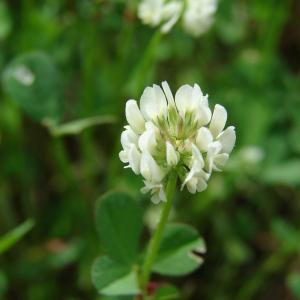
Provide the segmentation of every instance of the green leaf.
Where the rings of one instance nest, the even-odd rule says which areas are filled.
[[[175,300],[180,298],[180,296],[179,292],[176,287],[175,287],[171,285],[166,285],[157,289],[153,298],[153,300]]]
[[[92,268],[92,279],[93,283],[97,289],[101,294],[112,296],[123,295],[135,295],[139,293],[139,289],[137,279],[137,275],[133,268],[129,266],[115,261],[106,256],[104,256],[97,259]]]
[[[299,185],[300,183],[300,160],[298,159],[293,159],[295,160],[290,160],[286,162],[280,163],[275,164],[277,165],[272,165],[266,168],[264,173],[263,174],[263,178],[267,183],[274,184],[283,184],[293,186]]]
[[[2,237],[0,239],[0,255],[11,247],[17,242],[29,231],[30,231],[34,224],[34,221],[30,219],[29,219],[17,227],[12,230]]]
[[[287,284],[290,290],[295,297],[296,299],[300,299],[300,273],[293,273],[289,275],[287,279]]]
[[[90,118],[81,119],[69,122],[64,124],[58,125],[54,122],[46,122],[45,126],[46,125],[53,136],[58,137],[66,135],[75,135],[80,133],[84,130],[88,128],[97,125],[116,123],[116,119],[114,116],[108,115],[107,116],[89,117]]]
[[[13,60],[5,70],[3,74],[3,87],[13,101],[19,106],[28,114],[37,121],[44,121],[48,119],[58,120],[59,118],[61,106],[61,91],[60,74],[49,56],[42,52],[31,52],[19,56]]]
[[[158,255],[155,263],[153,267],[153,271],[160,274],[165,275],[178,276],[187,274],[193,271],[200,266],[203,262],[202,256],[206,251],[204,240],[200,237],[195,229],[186,225],[176,224],[171,224],[166,227]]]
[[[96,208],[96,226],[99,233],[102,244],[107,252],[108,255],[118,261],[129,263],[136,261],[139,239],[142,227],[142,216],[140,207],[135,200],[125,193],[117,192],[112,192],[99,199]]]

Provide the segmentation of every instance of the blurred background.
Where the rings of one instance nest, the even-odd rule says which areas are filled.
[[[206,264],[187,278],[171,279],[182,291],[182,299],[245,300],[249,299],[280,300],[300,299],[300,26],[300,2],[296,0],[220,0],[213,28],[198,39],[190,37],[177,25],[168,35],[162,35],[156,30],[143,25],[136,16],[136,1],[106,0],[30,0],[26,1],[0,0],[0,67],[1,77],[0,100],[0,299],[49,300],[102,299],[91,284],[90,275],[91,264],[101,251],[93,220],[95,200],[112,188],[125,189],[145,206],[145,221],[150,227],[157,215],[157,208],[139,192],[143,180],[124,167],[117,156],[120,149],[120,133],[124,124],[124,103],[129,98],[139,99],[142,91],[147,85],[167,80],[174,92],[183,84],[199,83],[204,93],[209,93],[211,106],[217,103],[224,105],[230,114],[228,124],[236,125],[237,145],[223,174],[214,174],[206,191],[193,196],[185,192],[177,195],[173,219],[196,226],[207,242]]]

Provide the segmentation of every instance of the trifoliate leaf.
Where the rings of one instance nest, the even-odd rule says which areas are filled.
[[[117,192],[112,192],[100,198],[96,207],[96,224],[100,237],[103,246],[110,257],[118,261],[129,263],[133,263],[136,259],[140,234],[142,229],[142,217],[140,208],[135,200],[125,193]]]
[[[193,271],[203,263],[203,255],[206,251],[204,240],[200,237],[195,229],[186,225],[176,224],[169,224],[166,228],[155,264],[152,269],[153,271],[164,275],[179,276],[187,274]]]
[[[92,279],[93,283],[98,290],[101,294],[113,296],[120,295],[135,295],[140,292],[138,286],[137,279],[137,275],[135,271],[130,266],[115,261],[106,256],[104,256],[97,259],[93,266],[92,271]]]

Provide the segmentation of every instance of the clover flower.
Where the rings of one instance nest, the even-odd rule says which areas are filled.
[[[213,17],[217,9],[217,0],[188,0],[187,7],[183,16],[183,26],[186,31],[190,34],[196,37],[200,36],[204,33],[210,28],[213,23]]]
[[[236,138],[234,126],[229,126],[224,130],[227,119],[227,110],[222,106],[217,104],[212,113],[208,104],[208,95],[204,95],[197,83],[193,86],[185,85],[179,88],[174,97],[167,82],[163,82],[162,87],[155,85],[146,88],[141,97],[139,107],[136,100],[128,100],[126,104],[126,118],[128,123],[121,135],[121,142],[123,149],[119,154],[121,161],[127,164],[126,168],[131,168],[135,174],[142,174],[145,186],[141,191],[145,193],[150,192],[154,203],[166,200],[165,189],[166,181],[170,172],[175,170],[182,183],[181,188],[187,187],[188,191],[192,193],[201,192],[207,188],[207,183],[213,171],[221,171],[226,163],[235,143]]]
[[[160,26],[163,33],[168,33],[181,17],[182,19],[182,24],[185,31],[194,36],[199,36],[208,30],[211,26],[213,22],[213,17],[217,8],[217,0],[185,0],[185,4],[179,0],[142,0],[139,5],[138,10],[138,15],[142,22],[153,27]]]
[[[144,22],[142,23],[155,27],[161,24],[161,32],[167,33],[174,25],[178,21],[183,5],[182,1],[174,0],[167,2],[164,0],[143,0],[140,4],[138,8],[138,14],[139,18]]]

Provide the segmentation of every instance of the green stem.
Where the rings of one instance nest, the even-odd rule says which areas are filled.
[[[160,220],[156,230],[150,241],[147,251],[144,263],[142,270],[141,279],[141,286],[144,291],[147,287],[150,278],[151,270],[153,264],[156,258],[157,252],[159,248],[164,230],[166,224],[173,204],[173,200],[176,187],[177,177],[176,173],[172,172],[169,177],[166,189],[166,193],[167,201],[164,205],[162,209]]]
[[[127,92],[134,97],[136,97],[142,92],[143,88],[147,83],[147,78],[149,75],[151,68],[155,67],[156,57],[155,58],[157,48],[160,43],[162,37],[162,33],[157,29],[152,36],[140,60],[128,81],[127,85]]]

